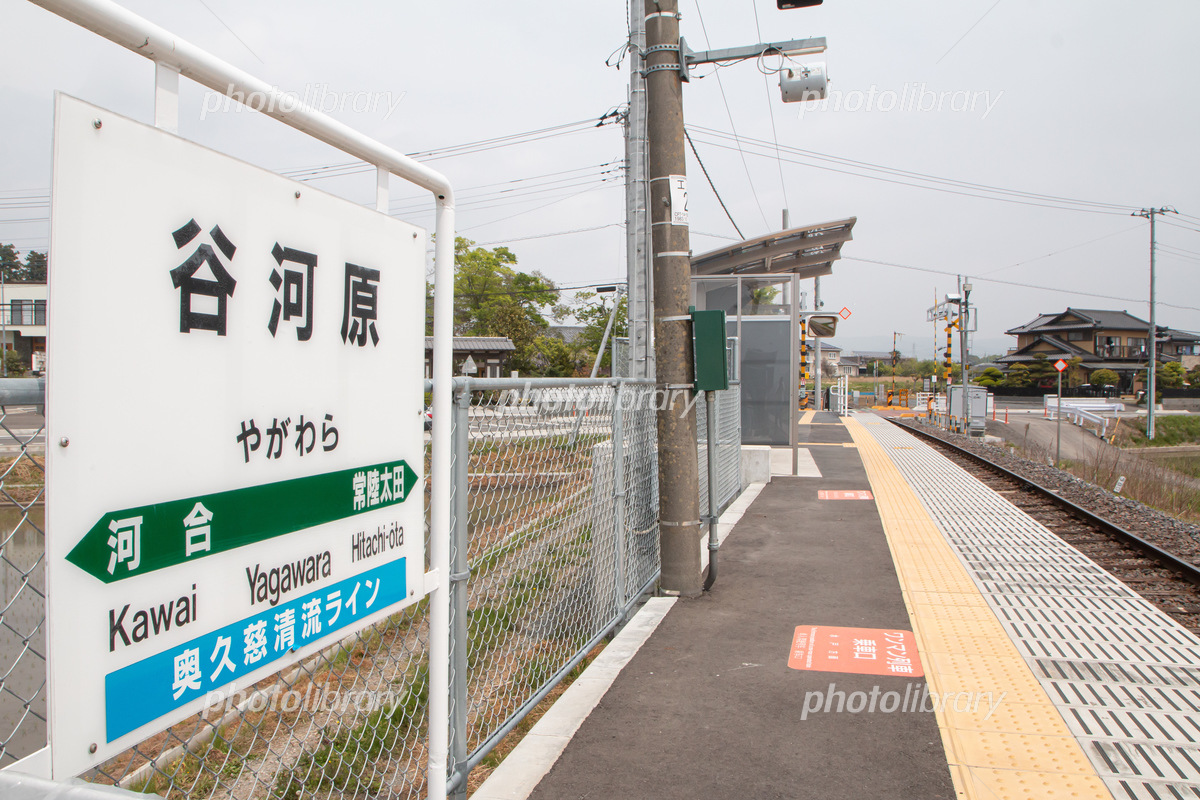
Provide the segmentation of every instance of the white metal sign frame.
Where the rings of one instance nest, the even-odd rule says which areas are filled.
[[[426,576],[426,590],[430,592],[430,673],[428,782],[430,798],[444,798],[448,768],[449,598],[445,577],[449,572],[451,447],[450,441],[453,311],[454,193],[445,176],[309,107],[293,104],[283,91],[219,59],[108,0],[30,0],[53,13],[98,34],[156,63],[156,125],[173,131],[177,128],[178,76],[182,74],[214,91],[237,98],[259,95],[268,99],[265,114],[378,168],[378,210],[387,210],[387,175],[394,175],[432,192],[436,206],[433,396],[434,422],[431,473],[431,573]],[[51,774],[48,748],[14,766],[32,773]]]
[[[130,745],[424,596],[422,379],[425,233],[413,226],[61,94],[56,101],[50,288],[50,349],[57,364],[47,380],[47,456],[47,560],[52,758],[55,774],[77,774],[123,751]],[[121,319],[141,331],[136,359],[147,375],[131,393],[112,369],[107,338],[91,335]]]

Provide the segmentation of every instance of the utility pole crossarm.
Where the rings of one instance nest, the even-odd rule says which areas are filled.
[[[821,36],[813,38],[770,43],[763,43],[740,47],[694,52],[688,48],[685,40],[681,38],[681,53],[687,66],[718,62],[739,61],[758,57],[773,52],[788,56],[810,55],[826,52],[826,38]]]

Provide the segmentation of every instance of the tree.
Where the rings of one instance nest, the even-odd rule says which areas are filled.
[[[31,250],[27,254],[23,263],[16,248],[10,244],[0,244],[0,268],[5,282],[45,282],[47,275],[47,258],[45,253]]]
[[[1119,376],[1115,371],[1105,368],[1100,368],[1091,373],[1090,379],[1091,383],[1103,386],[1114,386],[1118,384],[1119,380]]]
[[[1008,370],[1002,385],[1006,387],[1019,388],[1023,388],[1031,386],[1033,382],[1029,367],[1024,364],[1017,363],[1010,366]]]
[[[1057,370],[1044,353],[1036,353],[1033,360],[1027,369],[1030,380],[1030,385],[1047,387],[1055,384],[1057,380]]]
[[[603,340],[603,336],[613,309],[605,296],[590,292],[580,292],[575,295],[575,301],[583,304],[571,312],[584,325],[584,329],[577,335],[575,341],[589,356],[589,361],[593,362]],[[601,371],[607,369],[611,375],[612,338],[627,335],[627,298],[622,294],[617,301],[616,312],[608,344],[601,362]]]
[[[1159,367],[1156,372],[1156,388],[1166,388],[1170,389],[1182,387],[1184,381],[1185,375],[1182,365],[1178,362],[1167,362]]]
[[[530,372],[543,376],[554,377],[573,377],[584,374],[583,370],[590,367],[587,355],[581,348],[574,344],[569,344],[559,337],[543,335],[536,338],[529,349]]]
[[[505,335],[495,331],[495,318],[499,309],[514,306],[521,308],[532,322],[540,328],[548,327],[541,313],[542,308],[553,304],[557,299],[556,287],[548,278],[536,272],[528,275],[513,268],[517,261],[516,257],[507,247],[498,247],[493,250],[474,246],[474,242],[457,236],[455,251],[455,329],[461,335]]]
[[[467,336],[503,336],[512,340],[516,349],[510,360],[511,368],[526,372],[534,372],[535,354],[532,345],[549,327],[542,310],[554,304],[558,296],[554,283],[538,272],[526,273],[513,269],[518,259],[507,247],[500,247],[490,250],[458,236],[455,243],[455,334]]]
[[[1001,384],[1005,378],[1004,373],[1000,370],[994,367],[987,367],[976,381],[976,384],[987,387],[993,387]]]
[[[1086,372],[1082,365],[1083,358],[1078,356],[1068,360],[1068,368],[1065,375],[1067,387],[1078,387],[1085,383]]]
[[[2,272],[4,280],[8,282],[12,282],[20,280],[20,275],[23,273],[24,267],[19,257],[18,251],[10,244],[0,244],[0,272]]]
[[[47,254],[31,250],[26,255],[23,280],[31,282],[37,282],[39,283],[47,281]]]
[[[746,313],[752,315],[759,314],[758,310],[760,306],[769,305],[773,304],[775,299],[779,294],[779,290],[774,286],[769,284],[763,285],[755,285],[751,284],[750,297],[750,303],[751,307]]]

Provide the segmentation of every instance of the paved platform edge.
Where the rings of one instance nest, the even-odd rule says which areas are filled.
[[[472,796],[473,800],[525,800],[556,762],[580,726],[606,693],[617,676],[649,638],[675,602],[677,598],[662,597],[650,599],[631,619],[625,627],[552,706]],[[764,487],[764,483],[752,483],[727,508],[718,521],[718,541],[722,543]],[[708,555],[706,539],[702,551],[702,568],[707,566]]]
[[[848,417],[845,424],[858,446],[875,496],[931,692],[955,696],[955,700],[935,712],[953,782],[960,797],[971,799],[1022,797],[1112,797],[1059,712],[1037,680],[929,513],[867,426],[889,422],[864,423]],[[959,712],[958,696],[968,692],[977,695],[986,688],[988,695],[1000,690],[1003,713],[981,718],[976,710]]]

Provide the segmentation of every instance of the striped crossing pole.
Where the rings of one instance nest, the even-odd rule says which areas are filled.
[[[808,372],[807,359],[807,344],[806,340],[807,330],[807,320],[803,317],[799,320],[800,330],[800,353],[801,375],[801,393],[802,395],[800,405],[801,410],[807,410],[809,406],[809,397],[807,391]]]

